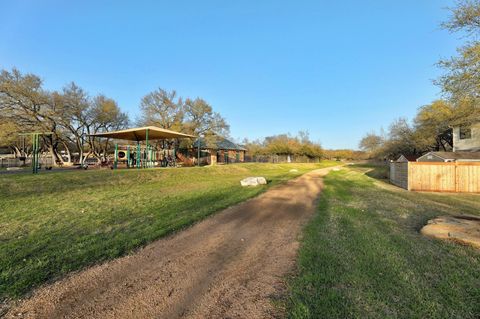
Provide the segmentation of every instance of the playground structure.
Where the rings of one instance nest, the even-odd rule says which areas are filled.
[[[157,149],[155,146],[150,144],[146,145],[141,145],[139,142],[135,145],[120,145],[116,142],[115,146],[113,166],[114,169],[121,168],[139,168],[164,167],[175,166],[176,164],[177,151],[175,148],[171,149]]]
[[[155,140],[168,140],[184,138],[195,138],[195,136],[160,128],[153,126],[142,127],[102,133],[92,134],[91,136],[103,138],[109,138],[117,140],[135,141],[136,145],[120,145],[117,141],[114,145],[114,157],[112,169],[125,168],[148,168],[162,166],[175,166],[177,154],[177,143],[173,143],[173,149],[159,149],[151,142]]]

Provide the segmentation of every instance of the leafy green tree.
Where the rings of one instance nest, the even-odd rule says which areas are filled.
[[[421,107],[418,112],[414,120],[416,140],[418,141],[418,148],[424,150],[447,151],[452,149],[453,145],[453,141],[451,125],[455,115],[454,108],[451,104],[444,100],[437,100],[429,104]]]
[[[323,150],[320,144],[318,143],[313,143],[310,139],[308,131],[299,131],[297,139],[299,141],[300,145],[299,151],[299,155],[306,156],[310,158],[321,158],[323,155]]]
[[[18,133],[20,130],[16,123],[10,119],[4,118],[0,114],[0,147],[7,147],[11,149],[14,153],[16,157],[22,156],[21,150],[21,146],[19,143]]]
[[[450,9],[452,14],[449,21],[443,23],[442,26],[447,29],[453,32],[464,31],[470,35],[474,35],[478,33],[480,29],[480,0],[462,0],[457,2],[457,6]]]
[[[300,131],[297,136],[292,136],[289,134],[282,134],[266,137],[263,141],[259,140],[252,141],[244,140],[243,144],[248,151],[248,154],[252,156],[265,155],[284,155],[305,156],[311,158],[321,158],[323,155],[323,150],[320,144],[311,141],[307,131]]]
[[[464,35],[466,35],[469,40],[466,44],[458,49],[458,55],[449,59],[440,60],[439,65],[447,72],[436,81],[436,82],[442,89],[454,107],[456,115],[454,119],[454,124],[470,124],[474,122],[480,121],[480,44],[479,40],[480,32],[480,0],[462,0],[457,2],[457,6],[451,9],[451,18],[441,26],[452,32],[460,32]]]
[[[259,139],[251,141],[246,138],[242,141],[242,145],[248,150],[248,154],[251,156],[266,155],[265,148],[263,142]]]
[[[285,155],[290,155],[297,154],[299,150],[299,143],[287,134],[279,134],[281,135],[270,136],[265,138],[266,154]]]
[[[331,150],[323,150],[324,155],[324,159],[325,158],[332,160],[338,160],[342,159],[349,160],[361,160],[368,159],[369,157],[367,153],[363,151],[356,151],[349,149],[338,149],[334,150],[330,149]]]

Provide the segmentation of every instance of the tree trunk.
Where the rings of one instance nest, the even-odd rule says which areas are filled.
[[[56,150],[53,145],[48,145],[48,150],[52,157],[52,161],[53,161],[52,165],[55,166],[59,166],[63,165],[64,162],[62,157],[60,156]]]
[[[93,155],[93,152],[92,151],[88,151],[85,155],[83,151],[83,149],[81,153],[82,159],[81,164],[84,165],[88,158],[92,155]]]
[[[79,148],[79,164],[82,165],[84,164],[84,155],[83,148]]]
[[[66,143],[62,141],[62,143],[66,152],[67,156],[67,160],[68,158],[67,162],[70,163],[72,162],[71,155],[71,153]]]
[[[14,153],[15,158],[18,158],[22,156],[22,152],[20,150],[17,146],[14,145],[12,146],[11,147]]]

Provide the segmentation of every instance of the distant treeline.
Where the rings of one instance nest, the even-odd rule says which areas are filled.
[[[266,155],[289,155],[297,157],[303,157],[311,159],[329,159],[334,160],[339,159],[347,159],[349,160],[362,159],[366,158],[366,153],[361,151],[356,151],[347,149],[339,150],[324,150],[319,142],[312,142],[307,131],[300,131],[297,135],[283,134],[276,135],[264,138],[263,140],[253,140],[255,141],[244,140],[243,144],[247,150],[247,154],[252,157]]]
[[[311,141],[307,132],[301,131],[295,136],[288,134],[281,134],[267,137],[262,140],[258,140],[250,141],[247,139],[242,142],[247,151],[248,155],[252,156],[265,155],[284,155],[305,156],[309,158],[321,158],[323,154],[323,151],[320,144]]]

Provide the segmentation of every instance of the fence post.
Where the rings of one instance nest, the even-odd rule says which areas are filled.
[[[453,167],[455,167],[454,171],[455,179],[455,192],[458,192],[459,190],[459,179],[458,168],[458,164],[459,163],[455,162],[455,166]]]
[[[411,179],[412,175],[411,171],[413,167],[413,163],[412,162],[412,167],[410,162],[407,162],[407,190],[410,191],[411,191]]]
[[[115,143],[114,159],[113,169],[117,169],[118,163],[118,145],[119,144]]]

